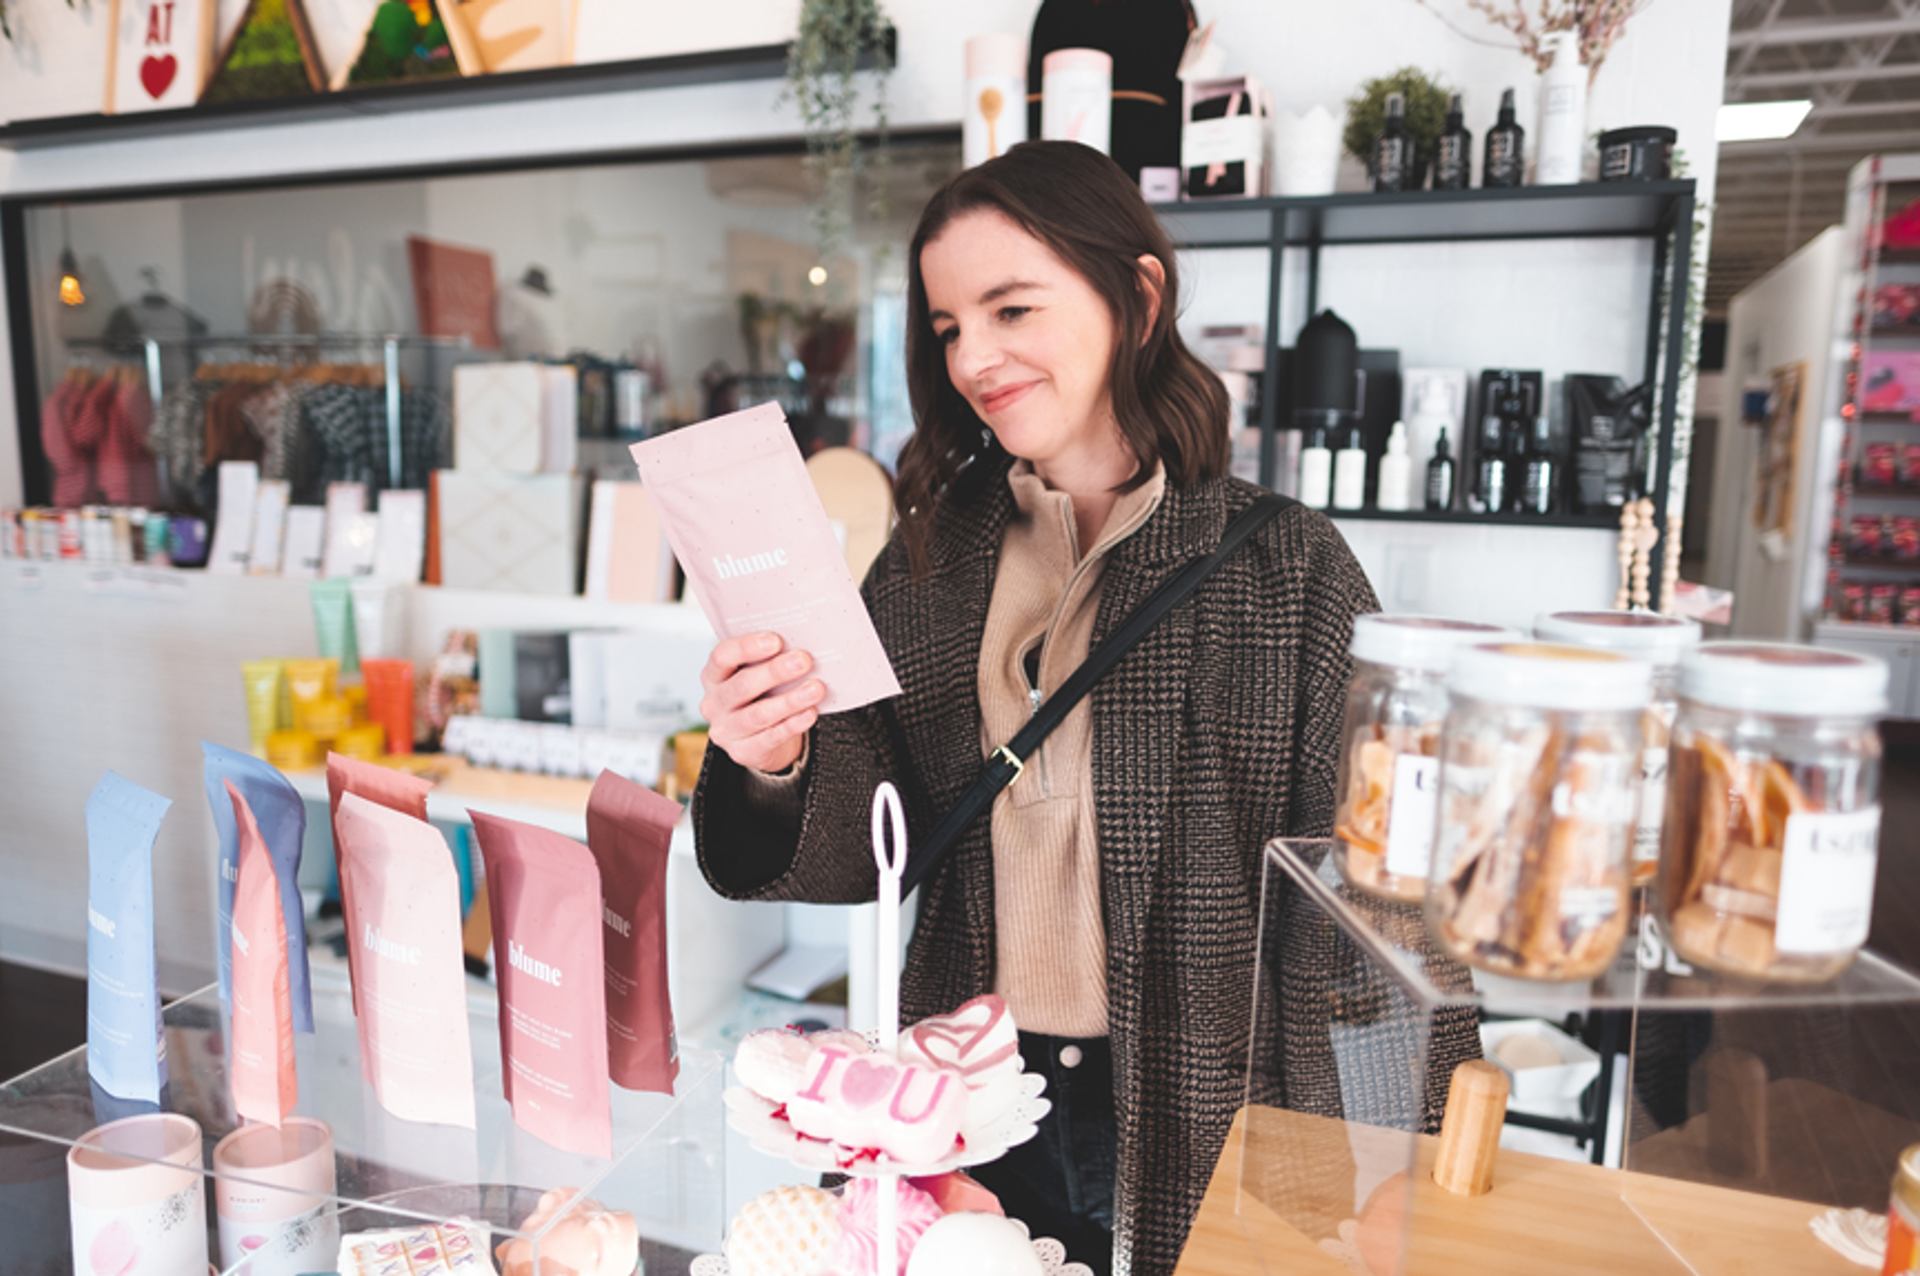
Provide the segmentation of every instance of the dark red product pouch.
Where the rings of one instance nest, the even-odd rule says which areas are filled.
[[[587,812],[588,847],[599,867],[603,907],[609,1070],[613,1083],[628,1089],[671,1094],[679,1066],[668,982],[666,908],[666,875],[673,830],[682,813],[679,804],[610,771],[602,771],[591,792]]]

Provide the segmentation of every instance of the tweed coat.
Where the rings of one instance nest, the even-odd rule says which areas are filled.
[[[1113,669],[1093,693],[1092,773],[1100,840],[1118,1148],[1115,1205],[1115,1272],[1162,1276],[1172,1271],[1235,1112],[1247,1099],[1263,845],[1274,836],[1330,833],[1353,617],[1378,608],[1365,575],[1328,519],[1296,506],[1277,516]],[[817,721],[802,784],[780,802],[749,794],[740,767],[710,748],[693,806],[700,861],[712,887],[727,897],[832,902],[871,901],[876,889],[868,835],[871,798],[881,780],[894,780],[906,800],[910,839],[925,835],[978,773],[982,760],[977,668],[1002,534],[1013,509],[1003,453],[971,467],[939,509],[928,575],[913,579],[898,535],[871,569],[862,592],[904,691],[897,699]],[[1262,989],[1259,1099],[1330,1116],[1343,1114],[1329,1028],[1344,1001],[1327,979],[1342,941],[1325,917],[1304,907],[1277,928],[1274,983]],[[902,982],[903,1018],[939,1013],[992,988],[996,941],[990,821],[980,817],[926,882]],[[1167,492],[1158,510],[1108,557],[1093,638],[1097,644],[1176,568],[1216,547],[1231,517],[1261,495],[1261,488],[1225,478]],[[1443,1083],[1452,1057],[1470,1050],[1471,1025],[1436,1046],[1431,1076]],[[1430,1081],[1423,1126],[1437,1123],[1437,1087]]]

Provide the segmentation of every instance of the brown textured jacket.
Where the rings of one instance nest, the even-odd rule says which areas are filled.
[[[1235,1112],[1246,1099],[1263,844],[1275,835],[1324,836],[1330,833],[1352,618],[1378,608],[1368,581],[1330,521],[1298,506],[1277,516],[1191,599],[1168,615],[1093,691],[1093,776],[1101,846],[1118,1147],[1115,1217],[1115,1272],[1159,1276],[1171,1273]],[[727,897],[832,902],[871,901],[876,889],[868,835],[871,798],[880,780],[898,783],[908,804],[910,837],[923,836],[975,777],[982,763],[977,673],[984,620],[1011,502],[1004,461],[974,465],[932,534],[930,575],[912,579],[897,535],[871,570],[862,592],[904,691],[896,700],[819,720],[802,786],[784,805],[750,802],[740,767],[710,749],[693,810],[701,863],[712,886]],[[1354,959],[1325,918],[1302,907],[1277,928],[1277,982],[1261,992],[1261,1100],[1333,1116],[1344,1112],[1328,1027],[1352,1016],[1333,972]],[[995,945],[990,821],[978,819],[927,882],[901,985],[903,1019],[939,1013],[992,988]],[[1096,644],[1176,568],[1217,546],[1227,524],[1261,489],[1224,478],[1168,493],[1153,517],[1111,553],[1099,603]],[[1454,1049],[1438,1048],[1433,1073],[1441,1077]],[[1432,1095],[1415,1119],[1430,1127],[1436,1119]]]

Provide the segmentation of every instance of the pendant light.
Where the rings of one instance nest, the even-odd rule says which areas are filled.
[[[76,256],[71,246],[70,228],[67,209],[62,208],[63,246],[59,260],[60,275],[58,289],[60,301],[66,306],[75,307],[85,304],[86,299],[80,280]]]

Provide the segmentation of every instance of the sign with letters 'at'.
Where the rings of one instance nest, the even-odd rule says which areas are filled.
[[[211,69],[214,35],[214,11],[212,0],[114,0],[111,50],[109,58],[106,108],[111,114],[188,107],[197,104]]]

